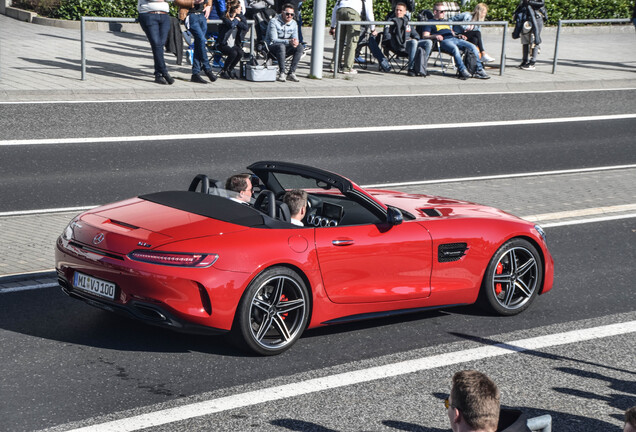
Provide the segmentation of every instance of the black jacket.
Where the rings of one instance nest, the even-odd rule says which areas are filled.
[[[181,66],[183,57],[183,38],[180,26],[179,21],[176,17],[170,17],[171,24],[167,40],[165,46],[166,51],[170,52],[176,55],[176,64]]]
[[[386,21],[393,21],[393,25],[384,27],[383,36],[384,39],[383,44],[388,44],[391,51],[398,52],[404,52],[406,49],[406,41],[410,38],[419,39],[419,35],[412,25],[410,32],[406,32],[409,25],[409,21],[407,17],[398,18],[390,14]]]
[[[497,432],[531,432],[527,425],[527,415],[521,411],[516,409],[510,409],[502,408],[500,411],[499,421],[497,429]]]
[[[522,0],[515,10],[514,14],[515,26],[512,37],[515,39],[519,38],[525,21],[530,21],[532,24],[532,31],[535,37],[535,44],[539,45],[541,43],[540,30],[538,25],[537,27],[537,20],[547,19],[547,13],[545,7],[545,2],[542,0]]]
[[[237,14],[236,17],[240,17],[240,20],[230,20],[224,15],[222,18],[223,23],[219,26],[219,37],[218,35],[217,43],[222,46],[228,46],[228,40],[234,28],[236,28],[235,42],[234,46],[240,46],[245,37],[245,35],[249,28],[245,16],[241,14]]]

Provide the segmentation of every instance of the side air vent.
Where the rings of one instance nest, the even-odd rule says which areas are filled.
[[[422,212],[425,214],[430,217],[439,217],[443,215],[436,209],[432,208],[421,208],[418,210]]]
[[[467,249],[467,243],[451,243],[447,244],[443,244],[438,247],[438,262],[450,262],[457,261],[463,257]]]

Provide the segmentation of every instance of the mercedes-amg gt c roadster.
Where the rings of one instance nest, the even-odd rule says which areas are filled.
[[[231,199],[232,195],[221,183],[199,173],[186,190],[156,192],[95,208],[74,218],[56,242],[56,269],[63,292],[72,297],[108,311],[120,312],[144,322],[186,332],[219,334],[226,332],[246,349],[261,355],[277,355],[292,346],[307,328],[427,309],[479,303],[500,315],[514,315],[526,309],[538,295],[548,292],[553,286],[554,264],[541,227],[491,207],[440,197],[362,188],[343,176],[308,166],[285,162],[263,161],[250,165],[255,198],[249,206]],[[289,208],[280,199],[289,189],[304,189],[309,197],[303,227],[290,223]]]

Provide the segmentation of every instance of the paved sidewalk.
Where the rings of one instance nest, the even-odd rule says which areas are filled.
[[[520,63],[521,45],[510,37],[506,38],[507,66],[503,76],[499,76],[499,65],[487,70],[493,78],[487,81],[473,79],[462,81],[452,76],[442,76],[438,67],[431,66],[432,75],[427,78],[377,72],[377,63],[353,77],[341,75],[335,80],[326,68],[332,54],[333,40],[325,33],[325,69],[322,80],[302,78],[300,83],[259,83],[219,79],[216,83],[204,85],[189,82],[191,67],[186,64],[176,66],[173,54],[166,54],[169,69],[177,81],[173,86],[160,86],[153,82],[152,56],[148,42],[140,28],[133,32],[87,31],[87,80],[81,81],[80,31],[26,23],[0,15],[0,101],[179,98],[244,97],[249,98],[280,95],[282,89],[290,89],[285,94],[310,95],[353,95],[495,91],[508,91],[595,88],[620,88],[636,86],[636,39],[633,26],[566,28],[562,35],[557,74],[551,74],[556,33],[553,28],[545,28],[541,54],[535,71],[524,71],[514,67]],[[490,29],[483,35],[490,55],[500,58],[502,35],[495,29]],[[308,76],[310,55],[301,60],[299,76]],[[305,28],[303,33],[311,44],[311,28]]]

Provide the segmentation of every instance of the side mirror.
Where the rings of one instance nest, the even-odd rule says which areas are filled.
[[[387,214],[387,223],[390,225],[398,225],[402,223],[403,221],[403,216],[401,212],[401,211],[396,208],[392,207],[388,207]]]

